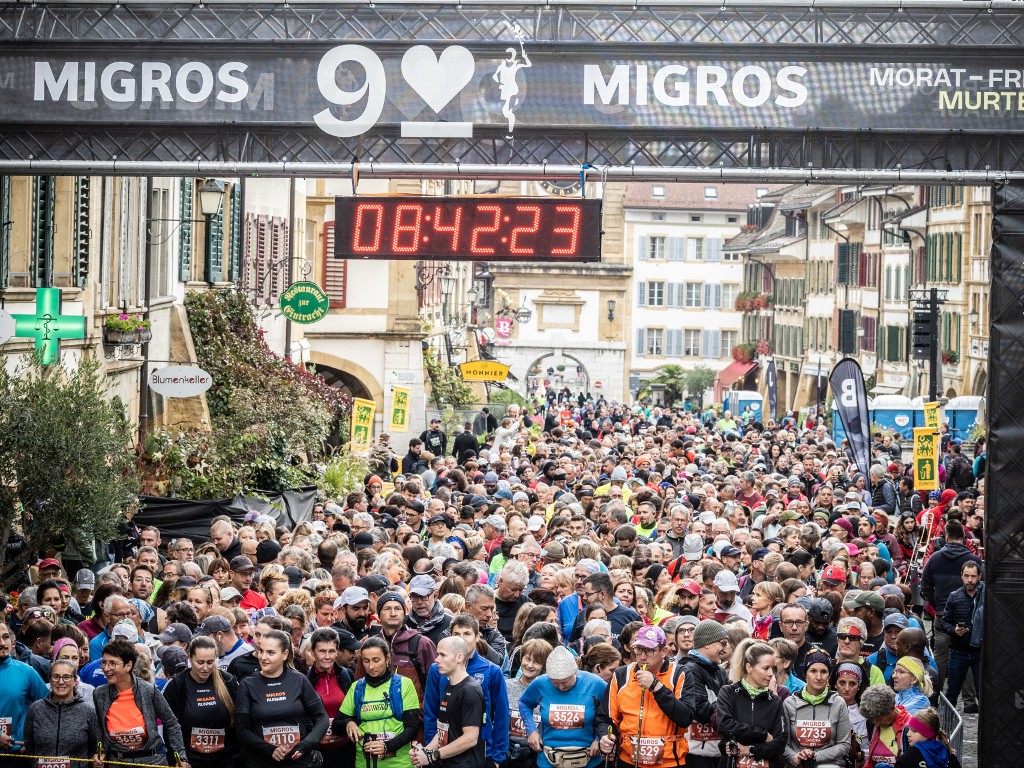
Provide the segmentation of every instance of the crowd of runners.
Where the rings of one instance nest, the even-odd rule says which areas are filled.
[[[87,763],[216,766],[513,768],[830,767],[958,768],[939,715],[939,695],[968,712],[978,708],[983,599],[984,445],[969,456],[958,440],[943,437],[942,489],[919,492],[892,436],[875,435],[871,467],[855,467],[822,425],[757,420],[750,412],[633,407],[582,398],[481,417],[449,436],[436,420],[401,453],[386,454],[394,440],[377,439],[374,468],[356,492],[316,505],[311,519],[286,530],[260,514],[211,520],[208,540],[189,540],[128,520],[113,549],[121,560],[78,569],[51,557],[32,567],[32,585],[11,598],[8,623],[0,625],[0,766],[65,768]]]

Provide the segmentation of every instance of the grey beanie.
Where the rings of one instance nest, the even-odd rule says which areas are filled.
[[[577,673],[578,669],[575,657],[564,646],[558,645],[548,656],[545,670],[549,678],[553,680],[565,680],[571,677]]]
[[[693,648],[697,649],[720,642],[728,639],[728,635],[724,626],[717,621],[709,619],[701,621],[694,632],[693,639]]]

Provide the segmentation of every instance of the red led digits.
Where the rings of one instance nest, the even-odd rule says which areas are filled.
[[[358,204],[355,209],[352,243],[352,251],[358,253],[375,253],[379,251],[384,213],[384,206],[380,204]],[[369,244],[363,245],[363,238],[364,220],[367,212],[374,214],[376,219],[372,240]]]
[[[569,236],[569,246],[565,248],[551,248],[551,255],[571,255],[576,253],[579,235],[581,212],[579,206],[564,205],[560,205],[555,207],[556,213],[570,213],[572,217],[572,224],[568,226],[556,227],[552,229],[552,234],[564,234]]]
[[[529,225],[523,226],[518,226],[512,229],[509,245],[509,253],[517,255],[531,255],[535,253],[535,247],[529,246],[520,246],[518,242],[519,235],[531,235],[536,234],[539,229],[541,216],[541,210],[539,206],[529,205],[531,206],[516,206],[516,213],[527,213],[532,214],[532,221]]]
[[[435,208],[433,228],[435,232],[442,233],[451,233],[451,250],[453,253],[457,252],[460,238],[462,215],[462,205],[455,205],[454,210],[453,222],[449,225],[442,225],[442,209],[440,205]]]
[[[395,211],[392,241],[392,252],[397,253],[414,253],[418,248],[420,243],[423,205],[402,204],[397,206]],[[413,223],[409,224],[403,223],[403,215],[412,213]],[[400,244],[404,233],[411,235],[410,243],[406,245]]]
[[[497,205],[480,205],[476,210],[480,213],[493,213],[493,220],[490,226],[479,225],[473,229],[469,249],[472,254],[494,254],[496,249],[479,245],[478,239],[481,234],[488,234],[497,232],[500,226],[501,211],[501,207]]]

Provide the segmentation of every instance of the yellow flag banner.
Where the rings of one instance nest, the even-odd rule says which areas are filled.
[[[915,490],[939,490],[939,476],[940,438],[938,433],[930,427],[914,428],[914,444],[913,461],[915,486]]]
[[[408,388],[394,386],[393,391],[389,430],[400,433],[408,431],[408,416],[411,390]]]
[[[939,427],[939,403],[936,402],[923,403],[924,415],[924,427],[938,431]]]
[[[358,398],[354,398],[353,403],[351,421],[351,449],[358,452],[364,452],[369,450],[372,438],[373,423],[376,406],[373,401]]]

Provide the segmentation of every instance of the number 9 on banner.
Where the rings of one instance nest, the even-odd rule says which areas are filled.
[[[339,120],[328,108],[314,115],[314,120],[320,129],[335,137],[350,137],[362,134],[374,126],[382,114],[386,92],[386,75],[380,58],[372,51],[364,46],[348,44],[335,47],[327,52],[321,60],[317,72],[317,85],[324,98],[334,105],[345,107],[355,104],[366,95],[366,106],[359,116],[350,120]],[[348,62],[355,62],[364,69],[366,82],[356,91],[345,91],[338,86],[339,69]],[[353,79],[358,80],[357,74]]]

